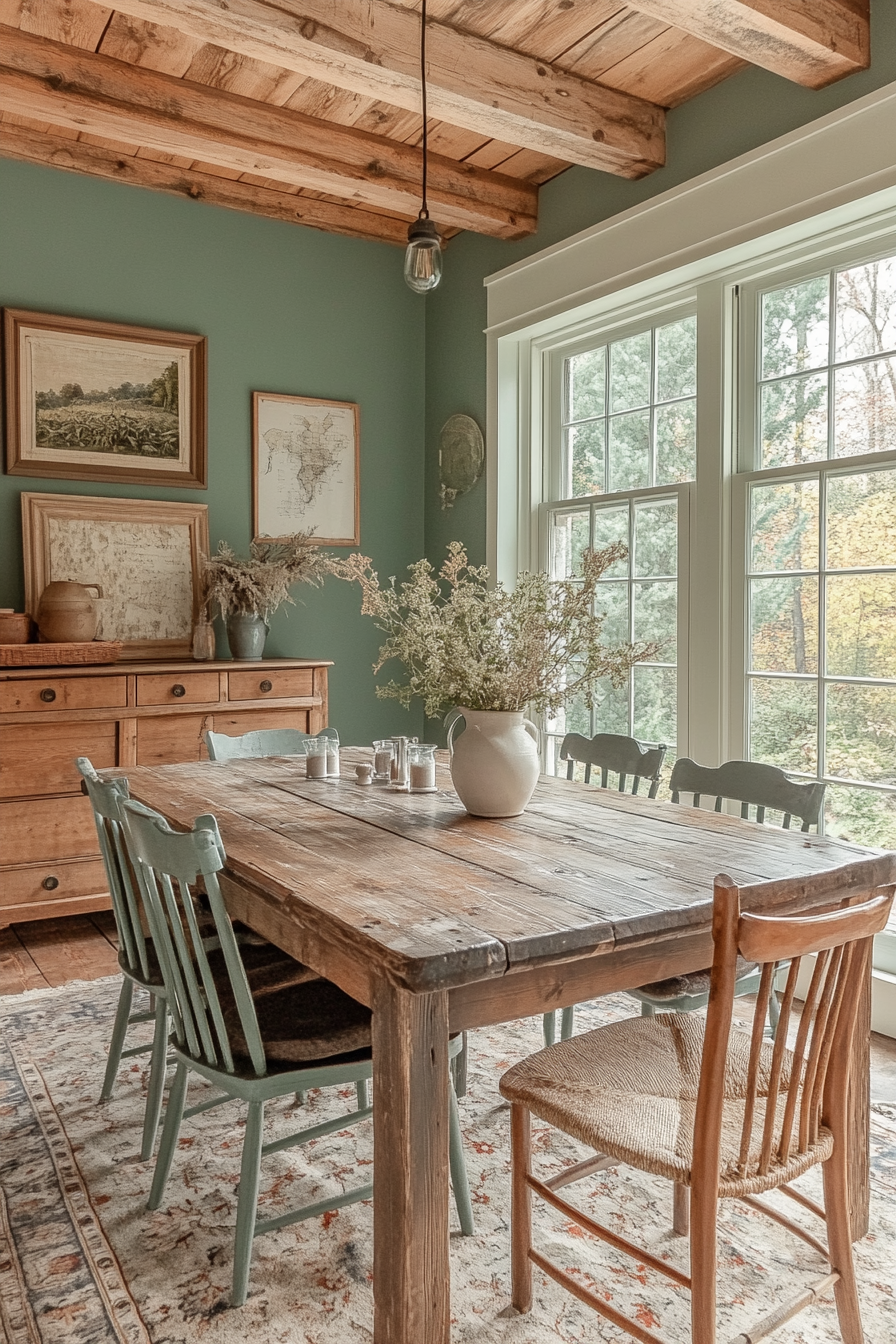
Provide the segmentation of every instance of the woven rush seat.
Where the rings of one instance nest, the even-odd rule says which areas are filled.
[[[501,1093],[507,1100],[523,1103],[533,1114],[610,1157],[685,1185],[691,1185],[695,1115],[706,1019],[690,1012],[624,1020],[580,1035],[535,1054],[510,1069],[501,1080]],[[815,1144],[784,1162],[773,1161],[767,1173],[759,1174],[768,1081],[774,1046],[770,1040],[762,1045],[758,1070],[757,1097],[748,1155],[742,1170],[739,1156],[749,1075],[750,1035],[735,1028],[730,1037],[722,1121],[719,1196],[730,1197],[761,1193],[793,1179],[830,1155],[834,1139],[822,1125]],[[787,1098],[792,1054],[785,1050],[774,1132],[779,1134]]]

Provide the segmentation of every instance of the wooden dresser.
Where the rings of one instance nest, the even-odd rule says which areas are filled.
[[[204,729],[235,735],[260,728],[291,727],[314,733],[327,724],[327,670],[331,663],[315,660],[276,659],[251,662],[167,662],[39,669],[0,669],[0,928],[16,922],[108,908],[110,904],[89,803],[82,795],[74,758],[87,755],[97,768],[182,762],[206,758]]]

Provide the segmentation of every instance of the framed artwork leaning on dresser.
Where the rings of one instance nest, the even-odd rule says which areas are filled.
[[[24,492],[21,497],[23,535],[26,609],[35,614],[43,588],[54,579],[101,585],[99,638],[122,641],[124,660],[190,657],[192,629],[201,605],[201,556],[209,554],[207,505]]]
[[[4,363],[8,474],[205,488],[207,484],[207,340],[200,335],[14,309],[4,309]]]

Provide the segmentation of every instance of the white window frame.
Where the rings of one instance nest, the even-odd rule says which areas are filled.
[[[762,468],[759,459],[760,448],[757,428],[760,300],[764,293],[834,270],[859,265],[896,253],[896,215],[890,233],[876,234],[854,246],[845,245],[774,271],[764,270],[760,278],[747,280],[739,286],[740,366],[736,373],[742,392],[740,396],[737,457],[739,469],[732,478],[731,545],[731,671],[729,740],[742,758],[747,756],[748,732],[747,675],[750,636],[747,591],[749,563],[749,508],[750,488],[753,483],[827,478],[877,468],[896,467],[896,451],[821,459],[810,463]],[[852,781],[821,775],[833,783],[849,785]],[[820,577],[824,572],[823,546],[819,553]],[[819,674],[814,679],[823,688],[826,679]]]
[[[863,248],[878,255],[889,248],[879,240],[896,232],[896,167],[891,152],[896,100],[896,82],[488,278],[487,560],[494,575],[512,585],[519,570],[536,568],[544,558],[543,504],[547,498],[551,404],[550,352],[565,343],[594,342],[601,332],[643,319],[652,324],[677,304],[695,302],[698,322],[698,480],[689,508],[687,705],[677,749],[711,765],[744,754],[745,530],[740,492],[747,484],[734,474],[738,431],[733,412],[738,378],[738,285],[758,284],[784,267],[818,272],[818,259]],[[874,1027],[896,1034],[896,975],[875,971]],[[859,470],[863,459],[853,458],[841,464]]]
[[[688,754],[689,617],[691,517],[696,489],[695,482],[665,484],[577,497],[565,497],[560,494],[563,463],[563,427],[565,396],[565,366],[568,358],[689,316],[697,317],[698,361],[700,356],[700,324],[694,291],[665,295],[663,300],[609,315],[608,321],[588,325],[571,339],[563,332],[559,340],[538,342],[533,352],[541,379],[541,433],[533,436],[533,471],[540,476],[540,497],[534,511],[528,563],[521,564],[519,568],[549,568],[550,515],[560,507],[588,510],[592,504],[623,503],[676,496],[678,504],[678,585],[676,651],[677,683],[676,742],[668,744],[676,755]]]

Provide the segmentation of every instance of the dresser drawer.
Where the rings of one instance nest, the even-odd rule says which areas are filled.
[[[313,695],[313,669],[262,669],[230,672],[228,678],[228,696],[231,701],[307,697]]]
[[[127,676],[65,678],[48,676],[31,680],[13,680],[0,682],[0,712],[23,712],[125,707],[127,703]]]
[[[174,716],[154,716],[137,720],[137,765],[161,765],[195,761],[208,758],[202,729],[212,726],[212,716],[199,714],[186,714]]]
[[[239,736],[251,731],[287,728],[297,729],[303,732],[309,732],[309,711],[300,709],[272,708],[268,710],[256,709],[229,712],[216,712],[213,717],[214,722],[206,724],[216,732],[232,736]]]
[[[49,861],[31,866],[0,870],[0,911],[19,905],[42,905],[107,893],[108,887],[103,864],[100,859],[53,863]],[[50,909],[45,912],[50,915],[54,912]]]
[[[219,674],[214,672],[175,671],[170,673],[137,675],[137,706],[177,704],[216,704],[219,699]]]
[[[90,801],[84,796],[0,802],[0,866],[47,862],[67,858],[94,857],[100,852]]]
[[[81,777],[75,765],[75,758],[86,755],[97,769],[113,766],[117,763],[117,725],[115,721],[99,721],[94,723],[51,723],[11,724],[0,726],[0,798],[79,792]]]

